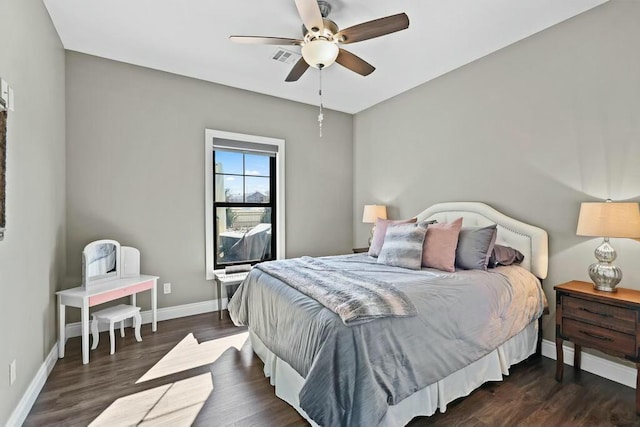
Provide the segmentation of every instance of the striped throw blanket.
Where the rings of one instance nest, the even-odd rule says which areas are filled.
[[[405,294],[389,283],[369,278],[360,277],[352,272],[334,269],[320,260],[309,257],[261,263],[254,266],[262,271],[286,283],[300,292],[314,299],[339,316],[346,326],[367,322],[379,318],[416,316],[416,308]]]

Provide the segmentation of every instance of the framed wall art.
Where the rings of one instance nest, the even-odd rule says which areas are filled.
[[[3,240],[6,227],[6,152],[7,140],[6,136],[7,124],[7,112],[2,103],[0,103],[0,240]]]

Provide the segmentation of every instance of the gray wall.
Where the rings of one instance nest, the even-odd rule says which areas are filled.
[[[350,251],[352,239],[352,115],[329,111],[325,113],[324,136],[318,139],[317,108],[272,97],[73,52],[67,52],[67,225],[68,286],[78,285],[81,272],[81,252],[84,245],[95,239],[111,238],[141,250],[141,271],[162,277],[159,283],[172,282],[172,294],[159,296],[159,308],[209,300],[216,296],[212,282],[205,280],[204,233],[204,129],[208,128],[284,139],[286,147],[286,256],[339,254]],[[148,296],[142,295],[142,306],[148,308]]]
[[[0,39],[0,76],[9,82],[15,91],[16,110],[8,115],[7,168],[7,232],[4,241],[0,242],[0,337],[0,425],[4,425],[54,344],[56,338],[54,297],[64,275],[65,257],[65,134],[64,51],[42,1],[30,0],[0,0],[0,15],[2,19],[2,35]],[[17,363],[17,381],[9,387],[9,363],[15,359]]]
[[[593,252],[600,240],[575,236],[580,201],[640,199],[640,2],[612,1],[358,114],[354,118],[354,245],[365,244],[370,228],[359,222],[364,204],[377,202],[389,204],[391,218],[409,218],[434,203],[446,201],[482,201],[514,217],[546,229],[550,236],[550,272],[544,286],[554,314],[553,286],[572,279],[589,280],[586,267],[594,261]],[[618,264],[624,272],[623,286],[640,289],[640,243],[631,240],[613,239],[619,253]],[[545,322],[545,338],[553,338],[553,314]]]

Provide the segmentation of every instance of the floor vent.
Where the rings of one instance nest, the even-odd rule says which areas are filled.
[[[301,56],[300,54],[295,52],[280,48],[278,48],[276,52],[272,55],[272,59],[281,62],[288,64],[292,64],[298,61]]]

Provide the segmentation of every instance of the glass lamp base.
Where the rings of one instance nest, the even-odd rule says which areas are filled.
[[[595,263],[589,266],[589,273],[590,277],[594,283],[594,288],[597,290],[611,292],[616,292],[615,286],[622,280],[622,273],[620,268],[614,265],[606,263]]]
[[[609,243],[609,239],[605,238],[603,242],[595,251],[595,255],[599,262],[589,265],[589,275],[594,283],[594,288],[597,290],[609,292],[616,292],[615,286],[622,280],[622,272],[620,268],[612,264],[617,255],[614,249]]]

